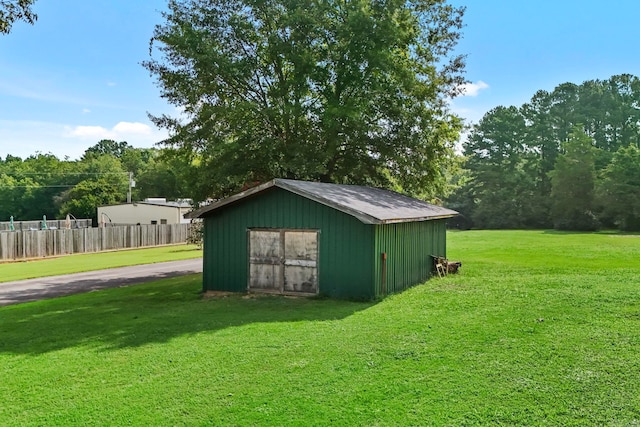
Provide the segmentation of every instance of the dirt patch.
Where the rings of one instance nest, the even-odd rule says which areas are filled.
[[[222,291],[214,291],[210,290],[203,293],[202,296],[203,299],[216,299],[225,298],[231,296],[238,295],[238,293],[236,292]]]

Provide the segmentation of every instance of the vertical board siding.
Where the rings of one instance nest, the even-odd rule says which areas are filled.
[[[203,289],[211,290],[241,292],[247,290],[248,276],[248,251],[247,230],[251,228],[302,229],[319,230],[318,252],[318,281],[319,293],[337,298],[368,299],[373,297],[373,261],[372,257],[373,237],[373,228],[346,214],[279,188],[273,188],[244,199],[240,202],[215,211],[205,218]]]
[[[94,252],[170,244],[186,243],[189,232],[190,224],[168,224],[163,225],[118,226],[99,228],[87,228],[57,229],[26,231],[14,231],[0,232],[0,261],[4,261],[64,255],[68,254]]]
[[[401,291],[427,280],[433,272],[433,266],[432,255],[446,257],[446,220],[425,221],[380,225],[375,225],[375,292],[377,297]],[[387,254],[384,262],[382,254]]]

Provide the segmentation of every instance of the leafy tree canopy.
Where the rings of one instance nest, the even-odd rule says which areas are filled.
[[[32,24],[37,20],[37,15],[33,12],[31,8],[35,0],[0,0],[0,34],[7,34],[10,32],[13,25],[16,21],[25,21]]]
[[[171,157],[163,156],[161,150],[133,148],[125,142],[112,143],[108,141],[101,141],[87,151],[82,159],[77,161],[61,160],[51,154],[36,154],[24,159],[8,155],[4,161],[0,158],[0,220],[7,221],[11,215],[18,220],[38,219],[45,215],[49,218],[63,218],[68,212],[79,218],[95,218],[97,205],[126,202],[129,182],[129,172],[133,172],[139,184],[133,190],[133,201],[146,197],[159,196],[178,199],[188,197],[183,184],[186,180],[180,163],[173,162]]]
[[[451,55],[460,35],[463,10],[446,4],[445,0],[400,1],[338,0],[319,2],[308,0],[170,0],[165,23],[156,27],[152,45],[157,56],[144,64],[157,79],[164,98],[184,111],[183,117],[152,117],[157,125],[169,129],[172,135],[165,143],[198,167],[201,179],[208,183],[208,195],[221,196],[240,189],[244,184],[281,177],[394,187],[415,194],[432,195],[444,189],[444,172],[452,157],[452,146],[461,128],[459,119],[448,111],[447,99],[457,94],[462,80],[463,58]]]
[[[83,159],[94,156],[97,156],[105,154],[109,154],[117,158],[122,158],[125,153],[129,150],[133,148],[126,141],[117,142],[113,140],[103,139],[93,146],[89,147],[85,152],[83,156]]]
[[[122,190],[118,183],[103,177],[93,180],[83,180],[63,195],[63,201],[60,211],[61,215],[72,214],[78,218],[91,218],[97,221],[97,207],[99,206],[122,203]]]
[[[640,150],[637,145],[629,145],[618,150],[613,156],[612,160],[603,172],[603,178],[598,189],[599,200],[602,206],[603,213],[608,217],[612,218],[615,224],[623,230],[634,231],[640,231]]]
[[[596,175],[595,173],[594,150],[592,139],[584,133],[577,125],[569,135],[568,140],[562,144],[563,153],[557,157],[555,169],[551,172],[552,186],[551,198],[552,206],[551,212],[555,228],[565,230],[583,230],[587,231],[597,229],[598,225],[594,211],[594,191]]]

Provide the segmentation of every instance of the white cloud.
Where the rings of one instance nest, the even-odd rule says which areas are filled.
[[[65,127],[65,137],[71,138],[88,139],[108,139],[119,140],[136,139],[142,137],[148,137],[154,134],[153,129],[148,125],[138,122],[125,122],[123,121],[116,124],[113,128],[109,129],[101,126],[85,126]]]
[[[87,138],[92,138],[107,139],[111,138],[112,132],[103,127],[99,126],[77,126],[72,128],[67,126],[65,129],[65,135],[66,137],[86,139]]]
[[[469,96],[474,97],[478,95],[480,91],[489,88],[488,84],[480,80],[475,83],[465,83],[460,87],[461,91],[461,96]]]
[[[66,157],[79,158],[89,145],[86,141],[77,140],[70,140],[61,136],[66,132],[65,126],[61,124],[41,121],[19,120],[15,121],[7,120],[0,120],[0,157],[11,155],[26,158],[37,153],[50,153],[62,158]]]
[[[87,108],[83,108],[85,109],[82,109],[82,113],[85,114],[87,114],[91,112],[91,110]]]
[[[112,139],[118,141],[125,141],[135,148],[151,148],[159,141],[169,138],[166,130],[154,128],[151,124],[147,124],[136,122],[120,122],[111,128],[98,125],[84,126],[73,126],[50,122],[18,120],[19,121],[4,120],[0,118],[0,159],[9,154],[23,158],[38,153],[50,153],[60,158],[68,157],[72,159],[79,159],[86,149],[96,144],[102,139]]]
[[[151,127],[145,124],[137,122],[119,122],[113,129],[114,132],[121,134],[135,134],[148,135],[152,133]]]

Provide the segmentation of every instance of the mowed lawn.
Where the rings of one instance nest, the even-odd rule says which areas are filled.
[[[104,252],[67,255],[65,256],[22,261],[0,263],[0,283],[11,281],[81,272],[136,265],[169,261],[174,261],[201,257],[203,252],[194,245],[181,244],[148,248]]]
[[[640,236],[607,234],[568,234],[538,231],[468,231],[449,233],[449,258],[464,262],[460,274],[433,280],[378,302],[356,302],[315,299],[231,296],[204,300],[199,293],[202,279],[199,275],[21,305],[0,307],[0,425],[186,425],[401,426],[410,425],[465,426],[476,425],[621,426],[640,425]]]

